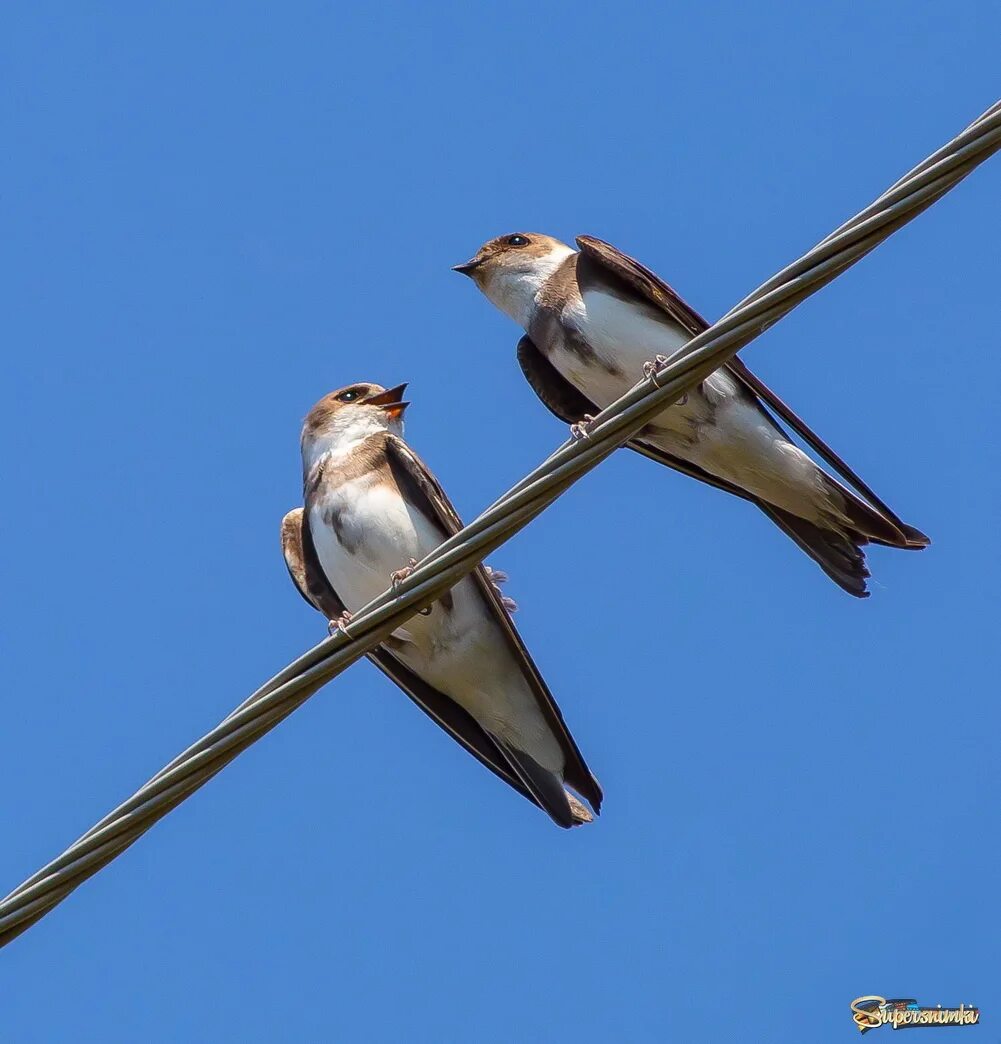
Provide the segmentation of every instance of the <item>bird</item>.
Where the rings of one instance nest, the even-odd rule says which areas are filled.
[[[452,268],[471,278],[485,296],[526,331],[517,348],[518,361],[529,384],[552,413],[570,424],[574,437],[587,437],[587,422],[644,377],[652,377],[674,352],[710,325],[669,286],[641,263],[603,240],[584,235],[576,237],[577,250],[552,236],[519,231],[486,241],[471,259]],[[863,548],[870,543],[917,551],[931,544],[926,534],[902,521],[797,415],[735,356],[677,402],[660,413],[626,445],[659,463],[756,504],[841,588],[857,598],[868,597],[868,569]],[[827,472],[792,440],[773,414],[783,419],[852,489]]]
[[[325,395],[308,413],[301,431],[304,506],[286,513],[280,529],[286,567],[301,595],[327,618],[331,630],[349,630],[352,613],[410,574],[417,561],[463,527],[458,515],[433,474],[403,439],[404,384],[390,389],[361,381]],[[566,788],[570,787],[599,814],[603,792],[583,758],[550,691],[511,620],[512,601],[501,594],[498,584],[507,577],[482,565],[395,630],[369,657],[414,703],[484,765],[565,828],[592,821],[592,812]]]

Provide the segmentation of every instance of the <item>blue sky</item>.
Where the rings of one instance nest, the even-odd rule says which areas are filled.
[[[711,318],[816,241],[979,114],[997,96],[997,5],[604,5],[176,5],[23,4],[3,12],[5,374],[1,643],[5,701],[0,892],[19,883],[325,631],[288,584],[277,543],[279,518],[299,498],[298,424],[320,394],[352,380],[411,381],[408,436],[469,518],[561,442],[566,432],[535,402],[514,361],[517,329],[449,269],[489,236],[518,229],[603,236],[647,262]],[[745,351],[745,356],[934,546],[921,555],[875,550],[873,598],[862,604],[843,594],[754,510],[624,453],[611,458],[491,560],[510,573],[520,626],[607,795],[600,822],[570,834],[558,830],[435,730],[367,664],[352,668],[1,955],[4,1035],[18,1042],[80,1040],[851,1040],[850,1000],[871,993],[998,1010],[997,645],[998,158],[994,162]]]

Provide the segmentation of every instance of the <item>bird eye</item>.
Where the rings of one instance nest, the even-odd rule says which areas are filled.
[[[528,246],[529,240],[525,235],[518,234],[507,237],[506,243],[508,246],[517,247]]]
[[[338,400],[344,402],[352,402],[356,400],[361,393],[359,389],[352,388],[347,390],[336,397]]]

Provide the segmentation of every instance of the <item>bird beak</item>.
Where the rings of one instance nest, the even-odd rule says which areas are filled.
[[[391,417],[395,419],[401,416],[410,403],[402,400],[403,393],[407,387],[407,383],[403,383],[395,387],[367,397],[365,401],[365,405],[375,405],[380,407]]]
[[[453,266],[452,271],[469,276],[483,263],[483,258],[479,257],[475,257],[463,263]]]

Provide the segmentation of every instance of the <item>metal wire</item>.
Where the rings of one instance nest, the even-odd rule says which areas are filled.
[[[430,553],[396,590],[388,590],[352,617],[349,636],[340,632],[318,644],[274,676],[218,725],[161,770],[135,794],[88,831],[68,849],[0,901],[0,946],[5,945],[52,909],[75,888],[125,850],[160,819],[307,700],[317,690],[384,639],[421,606],[440,596],[493,550],[525,526],[575,482],[640,430],[647,422],[731,358],[740,349],[941,197],[1001,147],[1001,105],[999,101],[945,146],[908,172],[878,199],[752,293],[706,331],[691,340],[650,378],[645,379],[596,417],[585,439],[567,442],[466,527]]]

